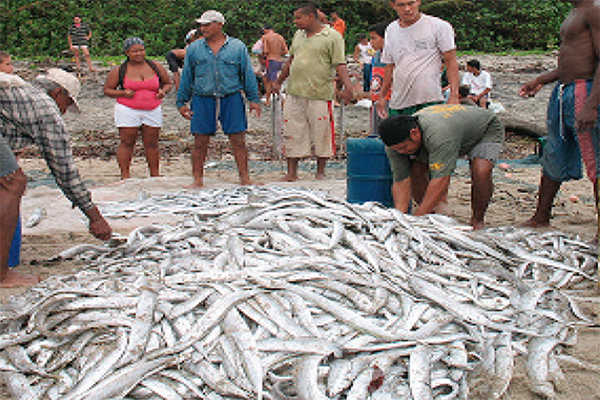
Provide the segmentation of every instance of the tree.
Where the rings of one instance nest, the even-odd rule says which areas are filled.
[[[292,19],[293,11],[308,0],[275,1],[271,0],[79,0],[53,0],[43,1],[21,0],[6,0],[0,3],[0,32],[2,39],[0,48],[18,57],[41,56],[59,57],[67,47],[66,32],[74,14],[80,13],[93,30],[92,44],[95,55],[120,55],[122,39],[135,35],[145,39],[149,55],[163,55],[169,49],[182,46],[185,33],[195,26],[194,21],[206,9],[218,9],[227,17],[225,31],[251,45],[257,40],[262,25],[267,21],[287,38],[291,38],[295,30]],[[458,49],[488,51],[519,49],[546,49],[558,46],[559,25],[572,6],[555,0],[422,0],[422,10],[451,22],[456,30]],[[358,33],[365,33],[370,24],[397,18],[387,0],[320,0],[320,6],[327,14],[336,9],[347,22],[346,44],[349,51],[355,46]]]

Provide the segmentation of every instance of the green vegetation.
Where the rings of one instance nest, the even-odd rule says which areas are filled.
[[[559,44],[559,33],[560,25],[571,8],[570,4],[561,1],[527,0],[478,1],[448,0],[430,1],[424,9],[429,13],[450,21],[453,25],[457,36],[458,48],[464,50],[498,51],[515,50],[530,50],[534,49],[551,50],[557,48]]]
[[[45,1],[23,0],[5,0],[0,3],[0,48],[19,57],[43,56],[57,59],[67,47],[66,32],[75,14],[80,14],[93,29],[92,50],[93,57],[120,55],[122,39],[129,36],[140,36],[145,40],[150,54],[160,56],[170,49],[180,47],[185,33],[195,25],[194,20],[206,9],[218,9],[227,18],[226,33],[241,39],[250,46],[258,39],[262,23],[269,22],[289,40],[295,31],[292,15],[294,10],[306,0],[110,0],[51,0]],[[462,51],[479,51],[490,52],[520,50],[550,50],[557,47],[559,26],[571,7],[568,3],[552,0],[423,0],[422,8],[426,13],[440,17],[452,23],[456,32],[458,49]],[[358,34],[366,31],[369,25],[384,20],[392,20],[396,17],[387,0],[323,0],[318,3],[326,13],[336,10],[347,23],[347,50],[352,51]]]

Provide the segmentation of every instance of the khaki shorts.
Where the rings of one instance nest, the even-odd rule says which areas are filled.
[[[287,95],[284,110],[284,122],[283,126],[284,130],[283,141],[285,156],[289,158],[300,158],[309,156],[314,154],[317,158],[329,158],[334,155],[335,147],[334,141],[335,135],[333,113],[333,101],[312,100],[292,95]]]

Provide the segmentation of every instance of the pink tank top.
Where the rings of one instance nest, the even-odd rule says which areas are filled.
[[[144,81],[133,81],[124,76],[123,83],[124,90],[125,89],[133,90],[135,93],[133,98],[121,97],[117,98],[117,102],[132,109],[143,110],[152,110],[156,108],[161,104],[161,100],[156,97],[158,91],[160,87],[160,82],[157,74],[154,77]]]

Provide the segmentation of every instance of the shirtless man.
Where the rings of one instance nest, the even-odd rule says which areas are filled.
[[[288,52],[288,48],[285,39],[279,34],[275,32],[270,24],[265,24],[263,28],[264,33],[262,37],[263,45],[263,55],[266,61],[266,69],[267,69],[265,82],[266,100],[266,104],[268,107],[271,103],[271,96],[273,92],[273,84],[277,79],[278,75],[282,68],[284,63],[284,57]]]
[[[548,106],[548,137],[541,162],[543,168],[539,191],[537,208],[533,216],[523,225],[531,227],[550,227],[552,203],[563,181],[582,179],[582,158],[586,168],[588,176],[593,183],[596,201],[598,206],[598,185],[597,178],[600,171],[600,127],[598,122],[600,99],[600,0],[561,0],[573,4],[574,8],[564,21],[560,31],[561,43],[557,68],[526,83],[520,88],[519,94],[524,97],[533,97],[545,84],[557,82]]]

